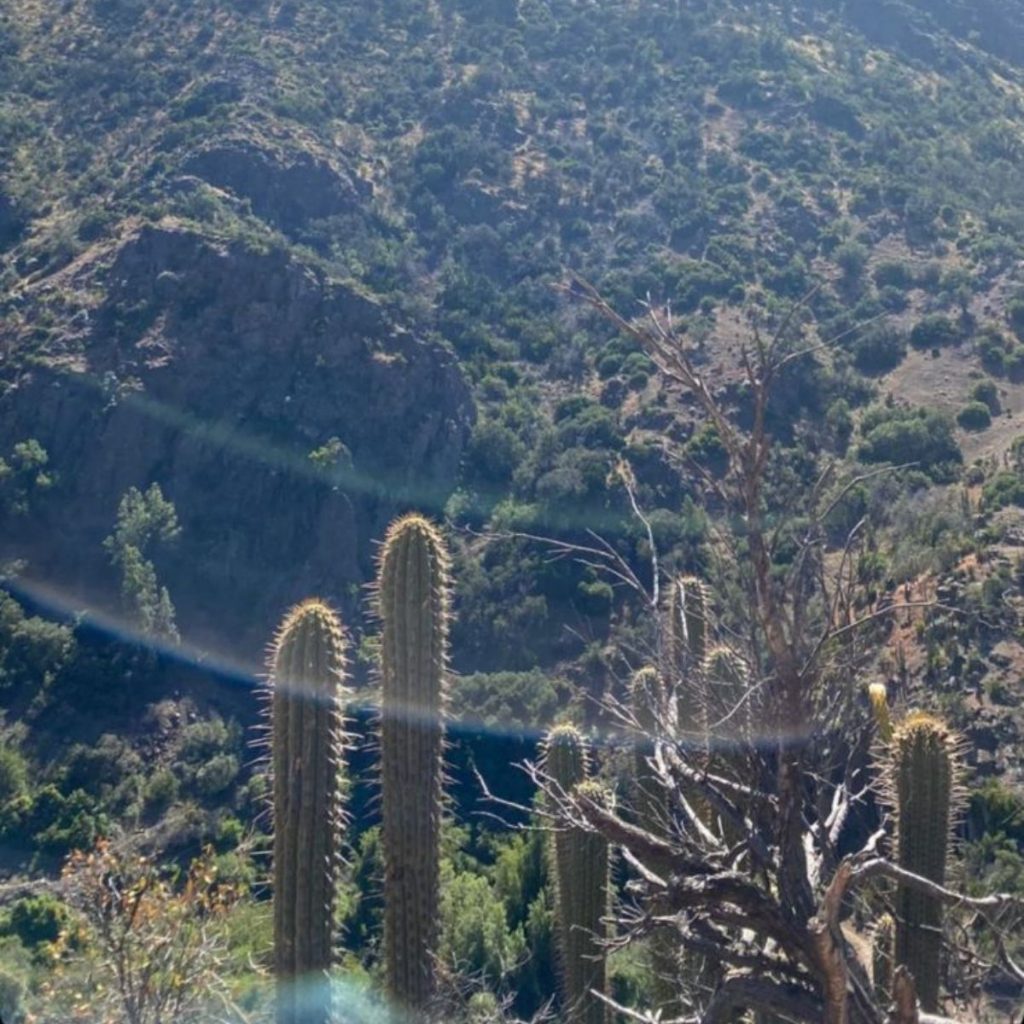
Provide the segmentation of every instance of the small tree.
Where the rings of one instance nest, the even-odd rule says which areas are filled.
[[[239,897],[235,887],[219,882],[212,852],[204,852],[181,878],[160,869],[154,860],[103,841],[91,852],[75,852],[69,857],[62,876],[67,900],[80,912],[79,931],[74,944],[84,952],[69,954],[70,960],[50,980],[46,1003],[69,1019],[125,1021],[129,1024],[188,1024],[208,1020],[211,1005],[225,1011],[222,1018],[233,1019],[222,972],[226,951],[221,919]],[[85,985],[76,969],[95,958],[97,966]]]
[[[181,533],[174,504],[165,499],[159,485],[154,482],[145,493],[132,486],[123,496],[119,505],[114,532],[104,540],[104,546],[114,566],[120,570],[122,603],[145,635],[177,642],[179,637],[175,621],[175,613],[167,588],[159,585],[154,564],[145,556],[154,544],[171,542]]]

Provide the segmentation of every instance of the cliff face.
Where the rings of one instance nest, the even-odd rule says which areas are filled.
[[[64,333],[47,345],[51,356],[22,371],[0,401],[0,435],[13,441],[34,436],[47,449],[58,484],[33,515],[5,523],[4,555],[28,559],[28,577],[64,595],[73,606],[84,598],[111,608],[117,583],[101,549],[125,489],[157,482],[177,507],[183,530],[176,549],[156,559],[186,635],[222,646],[224,637],[263,636],[288,601],[315,592],[351,608],[369,568],[371,541],[398,506],[438,507],[454,484],[463,445],[474,415],[468,390],[450,353],[393,325],[379,306],[346,284],[331,281],[282,252],[256,252],[237,242],[225,245],[167,223],[132,230],[100,259],[78,261],[61,276],[60,291],[82,298]],[[310,457],[334,437],[344,446]]]

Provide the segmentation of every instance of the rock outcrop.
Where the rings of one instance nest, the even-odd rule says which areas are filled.
[[[62,284],[66,293],[100,296],[73,316],[62,358],[36,360],[0,398],[0,434],[8,443],[35,436],[48,451],[58,484],[32,514],[3,523],[2,556],[28,559],[28,576],[65,595],[70,605],[115,605],[117,582],[101,549],[124,491],[158,482],[176,506],[183,531],[176,549],[156,559],[162,582],[169,587],[184,635],[233,652],[241,639],[263,635],[288,603],[315,592],[355,613],[359,584],[371,574],[372,540],[400,507],[439,508],[455,483],[462,447],[473,420],[472,399],[451,353],[394,325],[376,301],[347,284],[330,280],[283,251],[256,252],[239,242],[222,243],[169,223],[135,228],[102,260],[79,262]]]

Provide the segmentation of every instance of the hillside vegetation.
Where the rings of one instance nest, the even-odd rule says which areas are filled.
[[[801,501],[818,486],[832,500],[820,566],[847,576],[871,629],[847,667],[866,723],[868,683],[886,682],[896,705],[933,711],[963,737],[969,799],[958,825],[954,879],[973,892],[1024,892],[1024,11],[1019,0],[810,0],[780,5],[719,0],[0,0],[0,1013],[5,1021],[92,1019],[74,994],[100,960],[60,867],[74,850],[79,879],[121,854],[95,844],[106,837],[149,856],[155,917],[193,914],[185,893],[160,872],[194,861],[227,881],[206,911],[222,924],[206,985],[254,1015],[264,1011],[272,956],[266,771],[254,753],[266,644],[290,606],[316,594],[339,613],[347,641],[349,820],[338,912],[353,1001],[371,1001],[382,976],[381,828],[373,784],[381,624],[367,596],[389,523],[413,509],[441,525],[452,563],[447,808],[440,841],[440,952],[459,1019],[529,1018],[554,998],[555,900],[541,833],[522,830],[535,786],[510,765],[538,757],[543,732],[568,720],[598,739],[601,780],[621,792],[630,769],[608,701],[623,700],[651,633],[645,606],[606,566],[611,555],[643,584],[688,573],[711,583],[723,637],[737,639],[750,615],[727,490],[737,466],[705,406],[658,368],[639,338],[594,308],[594,293],[628,321],[673,325],[728,422],[751,429],[756,403],[745,363],[757,339],[781,330],[790,349],[765,412],[774,448],[764,494],[775,580],[789,579],[809,529]],[[609,992],[631,1006],[650,1006],[651,958],[627,945],[610,956]],[[975,982],[946,976],[952,1009],[997,1015],[1017,993],[1007,981]],[[868,834],[879,810],[869,799],[853,829]],[[518,810],[482,801],[481,778]]]

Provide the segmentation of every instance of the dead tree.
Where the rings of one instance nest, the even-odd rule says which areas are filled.
[[[667,313],[649,308],[643,321],[626,320],[582,279],[565,288],[638,342],[668,382],[690,397],[717,433],[729,459],[725,476],[708,482],[720,507],[719,550],[744,601],[742,620],[733,624],[727,638],[746,673],[741,697],[716,696],[702,664],[681,665],[665,655],[670,641],[660,632],[658,659],[669,683],[650,741],[650,766],[669,808],[660,828],[557,790],[536,766],[531,769],[558,826],[596,829],[620,848],[633,873],[628,887],[633,906],[618,915],[619,943],[668,927],[677,938],[682,957],[704,958],[719,968],[690,975],[679,1020],[700,1024],[734,1021],[743,1010],[795,1022],[861,1024],[934,1019],[918,1012],[910,976],[897,971],[890,1007],[875,995],[867,966],[853,951],[851,917],[857,901],[896,881],[979,915],[998,932],[1020,917],[1021,905],[1008,895],[971,899],[902,870],[887,858],[884,827],[850,853],[847,829],[870,786],[862,768],[870,726],[857,670],[862,659],[860,638],[888,612],[858,603],[853,565],[863,522],[855,525],[843,545],[829,547],[825,528],[836,505],[856,481],[841,482],[829,467],[786,508],[772,508],[770,489],[785,465],[769,430],[771,389],[787,366],[823,347],[802,341],[806,303],[798,304],[767,337],[753,326],[739,353],[747,404],[744,428],[720,401]],[[642,590],[630,568],[598,541],[583,557],[605,562],[619,578]],[[656,568],[654,592],[644,595],[653,616],[661,615]],[[689,701],[700,702],[701,726],[679,711]],[[628,706],[614,709],[627,728],[639,728]],[[1005,955],[1002,967],[1021,980],[1021,970]],[[777,557],[787,529],[790,557]],[[634,1020],[656,1019],[621,1007]]]

